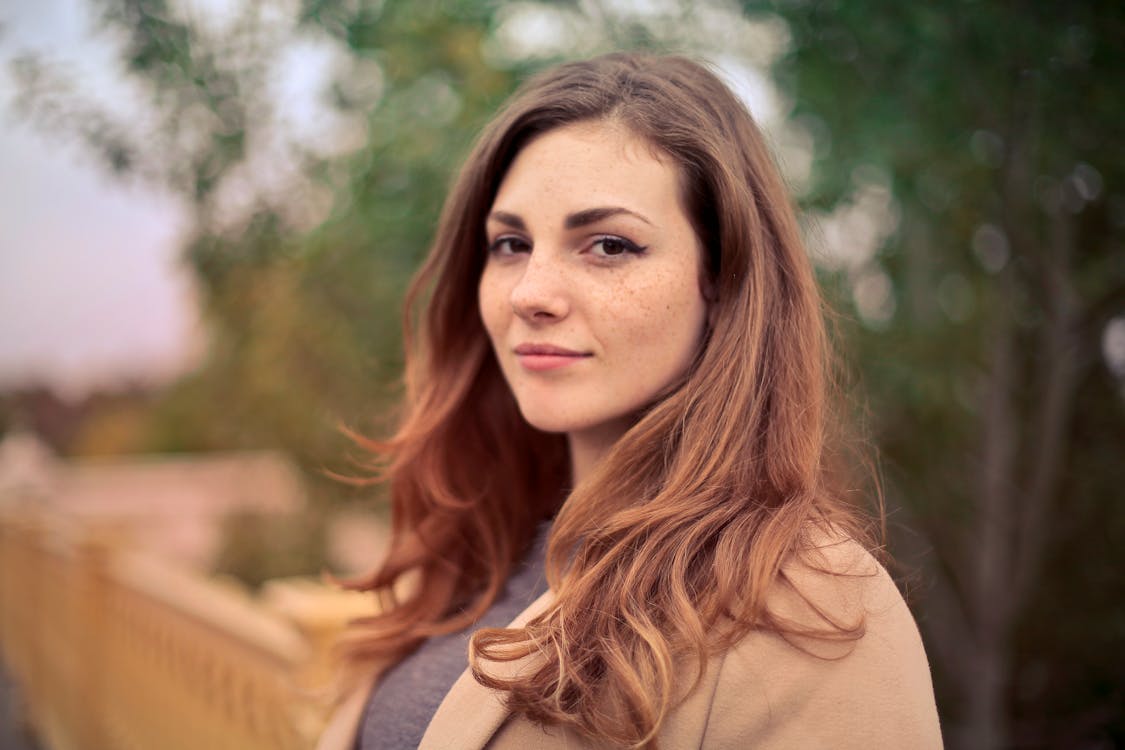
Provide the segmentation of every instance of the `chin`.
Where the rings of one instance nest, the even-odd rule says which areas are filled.
[[[556,416],[552,416],[539,414],[529,414],[521,410],[521,414],[526,422],[535,429],[542,432],[556,434],[565,434],[582,428],[582,425],[566,420],[560,419]]]
[[[633,410],[623,413],[614,411],[582,413],[568,413],[562,408],[548,404],[537,404],[534,407],[520,405],[520,412],[526,422],[536,430],[547,433],[572,435],[576,433],[598,432],[607,429],[615,433],[623,433],[638,419],[638,414]]]
[[[535,429],[547,433],[568,433],[581,430],[588,426],[588,422],[577,415],[567,414],[565,409],[549,403],[525,404],[519,404],[520,412],[524,420]]]

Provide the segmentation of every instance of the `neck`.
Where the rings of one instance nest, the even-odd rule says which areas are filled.
[[[571,464],[572,487],[576,486],[586,479],[605,455],[632,424],[632,420],[625,418],[584,430],[567,433]]]

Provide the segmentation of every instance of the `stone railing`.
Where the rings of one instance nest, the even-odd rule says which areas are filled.
[[[43,746],[52,750],[199,750],[283,750],[312,747],[328,707],[331,643],[347,619],[372,610],[373,604],[312,582],[287,580],[268,583],[260,597],[254,597],[237,585],[189,572],[115,544],[112,530],[79,525],[64,519],[9,513],[0,515],[0,656],[21,697],[26,720]]]

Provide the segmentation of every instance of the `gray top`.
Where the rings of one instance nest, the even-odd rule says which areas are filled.
[[[446,694],[468,665],[468,639],[477,628],[504,627],[547,590],[545,567],[546,540],[551,524],[545,523],[540,526],[533,545],[526,558],[514,571],[497,601],[475,624],[460,632],[432,638],[423,643],[417,650],[384,674],[368,701],[357,738],[357,750],[416,750],[432,717]]]

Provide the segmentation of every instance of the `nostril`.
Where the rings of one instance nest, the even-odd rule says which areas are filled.
[[[565,316],[568,306],[562,294],[540,290],[532,294],[513,294],[511,300],[512,309],[516,315],[522,318],[541,322]]]
[[[556,312],[549,303],[541,301],[513,300],[512,304],[512,308],[515,314],[521,317],[531,319],[542,320],[552,318],[556,316]]]

